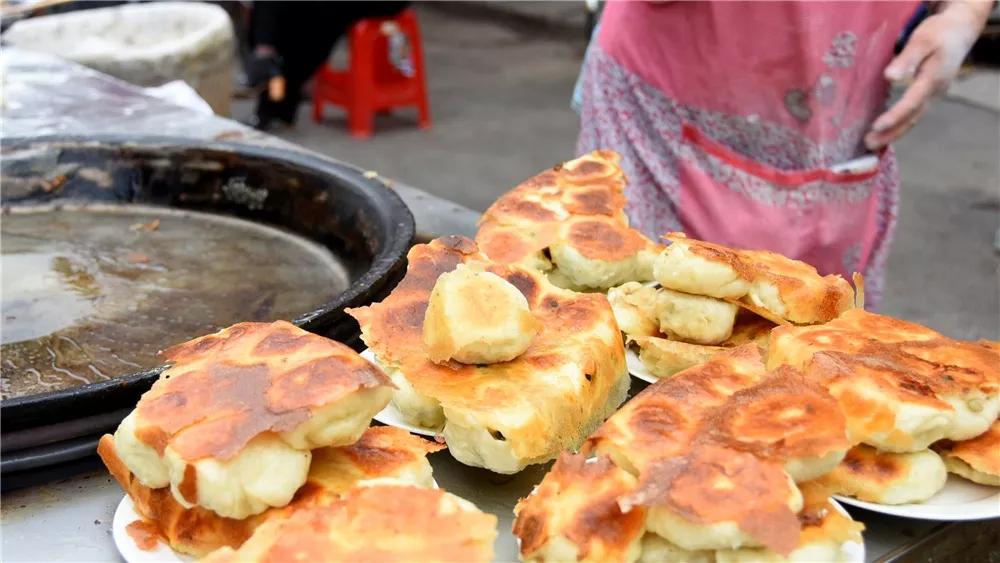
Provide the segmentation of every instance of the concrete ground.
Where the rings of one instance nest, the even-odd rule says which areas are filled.
[[[413,127],[414,114],[400,111],[400,115],[379,117],[373,139],[356,141],[347,134],[344,118],[336,110],[329,110],[324,124],[312,123],[306,104],[302,108],[296,129],[277,133],[285,139],[392,177],[481,211],[499,195],[525,178],[573,155],[578,125],[576,115],[569,109],[569,100],[583,51],[582,31],[576,38],[564,28],[525,25],[523,19],[475,18],[466,10],[451,10],[448,5],[418,6],[423,31],[434,126],[425,132]],[[993,244],[1000,226],[1000,107],[991,103],[990,89],[983,95],[984,79],[968,83],[971,94],[963,97],[961,84],[949,94],[949,99],[937,101],[921,123],[896,146],[903,176],[903,193],[895,245],[890,260],[885,313],[924,323],[955,337],[1000,339],[1000,258]],[[243,117],[251,111],[249,101],[237,104],[236,117]],[[985,88],[995,87],[986,77]]]

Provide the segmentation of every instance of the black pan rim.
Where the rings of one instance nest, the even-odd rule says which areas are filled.
[[[374,206],[394,234],[386,245],[381,246],[372,260],[371,267],[338,296],[317,309],[300,315],[290,321],[307,331],[346,307],[366,304],[364,295],[370,288],[380,286],[379,281],[391,274],[405,258],[415,236],[415,223],[411,212],[399,195],[382,182],[367,177],[362,169],[327,157],[280,147],[254,145],[228,141],[205,140],[175,136],[132,136],[125,134],[103,134],[90,136],[65,135],[50,135],[35,137],[0,138],[0,151],[32,148],[71,146],[77,148],[89,145],[104,149],[112,147],[177,150],[198,150],[236,153],[252,158],[279,160],[291,165],[310,168],[351,183],[362,184],[374,195]],[[19,411],[38,408],[47,403],[57,404],[91,398],[98,400],[101,394],[115,391],[124,386],[142,387],[151,383],[167,367],[162,365],[146,370],[126,375],[112,380],[66,389],[14,398],[0,401],[0,412],[5,424],[18,418]]]

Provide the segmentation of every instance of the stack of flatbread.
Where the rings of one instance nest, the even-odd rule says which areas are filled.
[[[579,293],[554,286],[545,275],[529,267],[499,264],[483,255],[472,240],[452,235],[410,249],[407,272],[403,280],[383,302],[347,311],[359,321],[364,341],[397,386],[392,402],[407,422],[442,432],[451,454],[462,463],[502,473],[515,473],[528,465],[553,460],[565,449],[574,448],[625,400],[629,385],[622,340],[609,304],[602,294]]]
[[[242,323],[166,350],[170,365],[114,434],[102,436],[98,452],[111,472],[134,501],[136,509],[176,551],[201,556],[222,548],[215,560],[313,560],[318,552],[323,560],[357,560],[356,542],[378,541],[389,527],[407,538],[409,549],[439,554],[438,559],[490,560],[496,529],[495,517],[483,514],[467,502],[442,491],[427,489],[434,485],[426,455],[442,447],[393,428],[369,428],[371,417],[387,404],[393,389],[391,381],[376,367],[345,346],[279,321],[274,323]],[[270,541],[277,529],[284,536],[285,522],[307,522],[317,519],[337,521],[337,528],[297,528],[294,543]],[[451,534],[446,538],[424,538],[425,526],[446,524]],[[395,513],[401,503],[411,507],[409,522],[401,522]],[[390,552],[379,560],[393,559]],[[391,497],[392,503],[376,502]]]
[[[771,329],[778,325],[824,323],[856,304],[854,291],[844,279],[835,275],[821,276],[812,266],[769,251],[739,250],[688,238],[678,232],[666,235],[671,244],[654,259],[654,276],[658,285],[631,282],[609,290],[608,295],[621,329],[630,342],[638,346],[640,360],[656,377],[668,377],[684,369],[702,363],[720,352],[751,342],[765,347]]]
[[[520,541],[522,559],[531,561],[723,561],[844,560],[844,542],[860,542],[861,526],[832,507],[824,490],[809,482],[837,465],[849,447],[846,423],[835,398],[796,369],[785,367],[767,372],[758,348],[747,344],[650,386],[623,407],[586,441],[582,453],[562,456],[532,494],[517,504],[514,531]]]
[[[533,177],[502,196],[488,208],[481,219],[476,241],[481,251],[496,263],[521,265],[543,271],[556,286],[582,291],[603,291],[629,281],[648,281],[652,279],[653,259],[662,247],[630,227],[624,211],[626,177],[619,166],[620,156],[612,151],[594,151]]]
[[[823,480],[835,491],[867,501],[885,504],[915,503],[933,497],[944,485],[949,471],[978,483],[1000,486],[1000,427],[996,421],[1000,410],[1000,358],[995,343],[955,341],[923,326],[859,310],[849,310],[828,324],[806,327],[779,327],[770,336],[768,367],[788,365],[804,370],[810,378],[824,385],[837,400],[846,416],[852,443],[858,443],[839,466]]]

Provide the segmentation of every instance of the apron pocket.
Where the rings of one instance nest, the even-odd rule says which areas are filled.
[[[823,274],[839,273],[849,279],[852,273],[864,271],[870,260],[877,234],[878,196],[874,180],[886,164],[883,152],[879,157],[879,164],[874,170],[861,173],[838,173],[827,169],[783,170],[752,160],[720,144],[689,124],[684,124],[682,150],[678,160],[680,187],[677,215],[687,236],[739,248],[770,250],[812,264]]]

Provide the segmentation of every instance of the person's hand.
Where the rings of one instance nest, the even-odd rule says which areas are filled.
[[[917,26],[902,52],[891,61],[884,71],[885,78],[893,82],[909,80],[909,85],[899,100],[873,122],[871,130],[865,137],[865,145],[872,150],[879,149],[901,137],[913,127],[923,114],[929,101],[932,97],[945,91],[981,32],[992,7],[992,2],[980,2],[957,1],[946,4],[937,14],[930,16]]]

